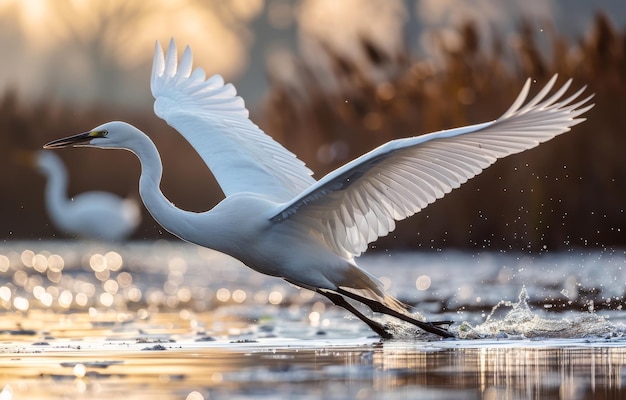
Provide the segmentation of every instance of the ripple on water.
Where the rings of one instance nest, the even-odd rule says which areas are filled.
[[[621,392],[626,362],[623,318],[621,312],[625,268],[616,268],[614,274],[590,274],[580,263],[607,267],[625,266],[623,254],[581,257],[576,263],[570,254],[544,259],[450,253],[433,255],[400,253],[397,257],[373,255],[361,263],[403,300],[413,304],[431,320],[456,320],[450,329],[462,340],[441,340],[388,318],[380,318],[398,335],[396,340],[381,342],[360,322],[318,296],[252,272],[231,259],[191,245],[166,243],[138,244],[108,248],[93,244],[64,242],[4,243],[0,250],[0,308],[3,312],[0,328],[0,376],[4,383],[0,399],[29,398],[106,397],[141,393],[142,398],[166,397],[195,399],[226,398],[236,393],[246,397],[263,397],[272,394],[332,398],[373,398],[411,394],[464,399],[468,389],[477,396],[518,397],[529,385],[548,395],[557,386],[562,399],[603,389]]]

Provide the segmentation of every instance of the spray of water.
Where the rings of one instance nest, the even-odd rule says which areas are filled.
[[[457,331],[458,337],[464,339],[496,338],[511,339],[540,338],[583,338],[590,337],[609,338],[622,337],[626,332],[626,327],[620,324],[614,324],[605,317],[592,312],[586,313],[577,313],[570,316],[559,316],[562,318],[546,318],[531,309],[528,304],[529,297],[525,286],[520,293],[517,302],[501,301],[493,307],[492,311],[483,323],[476,326],[466,323],[461,324]]]
[[[468,322],[464,322],[458,326],[451,325],[450,330],[460,339],[507,339],[511,340],[530,339],[579,339],[584,338],[603,339],[612,339],[626,337],[626,325],[612,322],[606,317],[591,311],[587,313],[576,312],[565,316],[561,314],[556,318],[548,318],[533,310],[529,305],[529,296],[527,290],[523,286],[516,302],[503,300],[496,304],[483,323],[474,326]],[[409,325],[388,320],[384,322],[388,330],[399,340],[425,339],[430,335]]]

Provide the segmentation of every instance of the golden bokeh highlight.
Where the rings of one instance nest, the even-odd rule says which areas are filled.
[[[416,280],[416,288],[421,291],[423,291],[429,289],[431,285],[431,279],[429,276],[425,275],[420,275]]]

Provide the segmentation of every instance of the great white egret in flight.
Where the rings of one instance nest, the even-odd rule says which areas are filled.
[[[445,337],[454,336],[440,323],[425,322],[412,317],[408,307],[387,293],[379,280],[357,266],[355,258],[365,251],[369,243],[394,230],[395,222],[414,214],[479,173],[498,159],[531,148],[569,130],[584,119],[578,117],[593,106],[586,103],[592,96],[578,100],[584,88],[563,99],[571,80],[550,96],[556,76],[527,104],[523,104],[529,92],[530,79],[507,112],[495,121],[391,141],[348,163],[316,181],[305,164],[258,128],[248,117],[248,112],[233,86],[216,74],[208,79],[201,68],[192,69],[192,50],[187,46],[179,61],[173,39],[165,55],[158,41],[155,50],[151,79],[155,113],[178,131],[193,146],[216,178],[225,195],[224,199],[209,211],[197,213],[176,208],[161,192],[162,163],[156,146],[143,132],[124,122],[109,122],[84,133],[50,142],[44,148],[73,146],[124,149],[134,152],[141,161],[140,194],[147,209],[165,229],[184,240],[228,254],[256,271],[281,278],[295,285],[315,291],[354,314],[382,337],[392,337],[384,325],[366,316],[350,303],[349,299],[363,303],[375,312],[383,313],[411,323],[429,332]]]
[[[44,195],[46,209],[49,216],[56,228],[65,233],[88,239],[111,241],[121,241],[133,233],[140,223],[140,208],[135,199],[123,199],[111,193],[102,191],[92,191],[83,193],[71,198],[67,197],[68,178],[66,169],[62,161],[56,154],[45,151],[39,151],[25,156],[30,159],[30,163],[38,169],[47,179]]]

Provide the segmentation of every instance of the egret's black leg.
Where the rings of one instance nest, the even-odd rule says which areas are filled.
[[[454,324],[454,321],[450,320],[445,320],[441,321],[429,321],[430,324],[436,326],[448,326]]]
[[[389,315],[410,323],[428,332],[444,337],[449,338],[454,337],[454,335],[446,330],[439,327],[439,325],[449,325],[448,321],[442,321],[434,323],[426,322],[417,320],[409,316],[392,309],[377,301],[363,297],[353,293],[344,290],[338,287],[337,291],[341,294],[367,305],[372,311]]]
[[[390,333],[386,331],[383,325],[367,317],[350,304],[344,297],[336,293],[332,292],[328,292],[318,289],[316,292],[323,295],[329,299],[332,303],[345,309],[349,311],[365,323],[382,338],[389,339],[393,337]]]

